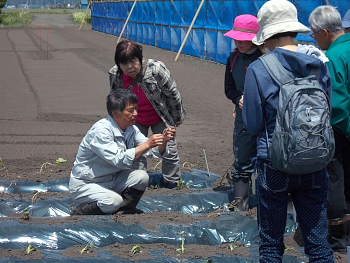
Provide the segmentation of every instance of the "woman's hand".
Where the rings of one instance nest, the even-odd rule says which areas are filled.
[[[176,127],[180,126],[183,122],[184,121],[180,121],[175,123]]]

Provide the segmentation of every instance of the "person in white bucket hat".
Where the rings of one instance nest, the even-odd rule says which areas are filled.
[[[289,174],[274,167],[270,159],[269,149],[276,124],[276,117],[279,100],[280,88],[276,81],[272,78],[260,59],[259,59],[249,65],[246,75],[243,100],[243,121],[245,126],[250,133],[257,135],[257,158],[256,165],[258,174],[257,181],[257,190],[258,208],[257,212],[259,231],[261,241],[259,249],[259,261],[269,263],[282,262],[285,247],[283,240],[286,224],[289,193],[291,197],[296,210],[298,222],[303,235],[305,253],[309,258],[309,262],[334,262],[333,252],[327,245],[327,181],[328,177],[325,167],[314,173],[304,174]],[[318,81],[320,86],[328,96],[331,92],[331,85],[329,72],[325,63],[327,59],[321,51],[311,46],[295,46],[294,39],[298,33],[308,33],[309,29],[298,21],[296,7],[287,0],[272,0],[265,3],[259,11],[257,17],[260,29],[253,41],[257,45],[264,43],[268,52],[272,53],[290,76],[302,78],[308,76],[312,68],[316,68],[320,70]]]

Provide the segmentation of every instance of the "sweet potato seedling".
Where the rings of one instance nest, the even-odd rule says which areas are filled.
[[[61,163],[65,163],[68,161],[62,158],[58,158],[55,163],[55,164],[48,162],[43,163],[40,169],[40,174],[47,169],[48,166],[56,166],[56,165]],[[53,172],[52,168],[50,171]]]
[[[231,251],[238,247],[238,246],[231,244],[229,244],[229,247]]]
[[[29,244],[26,250],[27,254],[29,254],[33,251],[37,251],[38,249],[38,248],[34,246]]]
[[[30,215],[29,211],[25,210],[22,212],[23,218],[25,220],[29,220],[30,219]]]
[[[80,252],[80,254],[87,253],[93,252],[92,251],[93,245],[92,241],[90,244],[85,246]]]
[[[130,252],[131,254],[142,253],[141,247],[138,245],[134,245],[136,246],[133,246]]]
[[[176,233],[181,236],[181,247],[175,250],[178,252],[178,255],[185,253],[185,249],[186,250],[184,246],[184,245],[186,234],[184,231],[180,231],[182,232]]]

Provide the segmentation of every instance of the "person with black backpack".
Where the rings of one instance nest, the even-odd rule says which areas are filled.
[[[286,0],[272,0],[265,3],[259,11],[257,16],[260,29],[253,41],[257,44],[265,43],[267,54],[261,57],[249,66],[246,75],[243,111],[243,122],[249,132],[258,136],[257,143],[257,191],[258,205],[257,215],[261,241],[259,249],[260,257],[260,262],[281,262],[285,248],[283,240],[286,224],[289,193],[292,199],[296,212],[299,225],[303,235],[305,253],[309,258],[309,262],[334,262],[333,252],[327,244],[327,197],[328,175],[325,167],[332,158],[334,151],[334,141],[333,132],[330,122],[330,106],[331,84],[329,72],[325,63],[327,59],[321,51],[312,46],[303,45],[295,46],[294,39],[298,33],[310,33],[309,29],[298,21],[296,8],[292,3]]]

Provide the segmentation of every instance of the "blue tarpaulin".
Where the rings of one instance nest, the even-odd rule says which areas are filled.
[[[129,21],[124,30],[122,37],[141,43],[154,46],[171,51],[178,52],[200,4],[200,0],[189,1],[183,0],[176,0],[168,1],[140,1],[136,2],[134,9],[130,16]],[[239,15],[244,14],[250,14],[256,16],[260,8],[266,1],[252,0],[205,0],[194,23],[191,31],[183,47],[181,53],[214,61],[221,63],[225,63],[229,54],[234,47],[233,41],[229,38],[222,35],[232,29],[234,18]],[[134,2],[132,1],[124,1],[120,2],[92,2],[92,29],[98,31],[114,35],[119,36]],[[309,27],[308,20],[309,14],[318,6],[327,4],[325,0],[296,0],[291,1],[297,8],[299,21]],[[337,7],[342,16],[350,7],[350,1],[330,0],[330,4]],[[315,42],[308,34],[298,34],[296,40],[307,42]]]
[[[239,241],[250,247],[249,251],[251,255],[249,259],[236,256],[230,256],[216,255],[211,257],[212,262],[242,262],[258,262],[258,251],[259,239],[256,218],[251,216],[242,216],[239,212],[223,213],[215,220],[207,220],[205,215],[224,207],[234,199],[232,189],[224,191],[212,191],[213,184],[220,176],[200,170],[193,170],[182,173],[181,179],[191,191],[187,193],[176,194],[176,190],[170,194],[156,195],[145,195],[140,201],[137,207],[145,212],[157,211],[162,212],[174,211],[193,215],[197,219],[193,223],[183,224],[156,222],[156,230],[149,230],[140,223],[128,224],[117,222],[110,215],[92,216],[84,216],[81,221],[69,222],[55,225],[37,224],[39,223],[24,224],[10,216],[14,213],[21,214],[24,210],[31,211],[31,218],[60,218],[69,216],[69,206],[74,202],[69,195],[59,196],[60,194],[68,192],[69,178],[43,182],[25,181],[0,181],[2,191],[10,194],[33,193],[33,191],[57,193],[57,197],[53,196],[43,199],[38,198],[35,202],[20,195],[0,198],[0,216],[4,220],[0,220],[0,248],[5,249],[24,249],[30,244],[38,248],[45,258],[39,260],[22,260],[11,258],[0,258],[0,262],[58,262],[131,262],[111,255],[108,250],[103,250],[104,247],[117,243],[126,244],[152,244],[165,243],[176,246],[180,241],[177,232],[186,231],[186,244],[215,245]],[[68,258],[62,255],[66,248],[76,245],[84,245],[92,243],[94,248],[103,248],[96,252],[100,257],[88,258]],[[136,261],[140,262],[202,262],[206,259],[186,259],[182,260],[162,255],[160,250],[150,261]],[[161,173],[150,173],[150,187],[157,185],[163,188],[164,182]],[[290,214],[287,219],[285,235],[292,235],[297,225]],[[299,259],[286,255],[282,258],[284,263],[302,263]],[[256,206],[256,198],[252,195],[250,199],[250,207]]]

